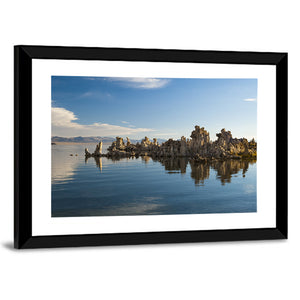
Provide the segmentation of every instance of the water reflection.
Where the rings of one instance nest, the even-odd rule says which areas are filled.
[[[222,185],[225,185],[225,183],[230,183],[231,181],[232,175],[238,174],[242,169],[242,176],[245,177],[245,175],[249,167],[249,164],[253,164],[257,161],[253,161],[233,160],[229,160],[227,161],[214,161],[211,165],[213,169],[217,171],[217,178],[221,181]]]
[[[188,163],[188,158],[184,157],[178,158],[173,158],[169,157],[171,158],[160,158],[154,159],[153,157],[153,161],[157,161],[161,163],[165,168],[165,169],[169,174],[176,173],[180,173],[185,174]]]
[[[150,159],[150,157],[148,156],[142,156],[141,158],[144,163],[147,164],[149,163]],[[133,159],[135,158],[133,157],[132,157]]]
[[[79,156],[74,156],[76,155],[71,156],[67,154],[68,152],[63,149],[53,146],[52,145],[51,164],[51,171],[52,183],[59,183],[74,179],[73,178],[76,170],[80,164],[80,160]],[[69,151],[70,154],[74,151]]]
[[[102,173],[102,157],[93,157],[97,167],[99,168],[101,173]],[[89,158],[87,157],[85,157],[85,163],[87,163]]]
[[[140,157],[144,163],[147,164],[152,160],[154,162],[159,162],[165,169],[166,173],[171,174],[185,174],[190,166],[191,171],[190,176],[194,179],[195,185],[204,185],[205,181],[211,176],[215,176],[221,183],[223,185],[231,183],[232,177],[236,176],[240,172],[243,177],[245,177],[250,164],[256,163],[256,160],[228,160],[222,161],[200,162],[196,162],[185,157],[177,158],[152,158],[148,156]],[[105,159],[110,160],[113,162],[125,160],[138,159],[138,158],[133,157],[131,158],[107,158]],[[102,158],[94,157],[95,162],[97,167],[102,171]],[[216,172],[212,172],[213,169]],[[87,163],[88,158],[86,158]]]
[[[210,174],[210,163],[206,162],[195,162],[191,160],[190,162],[191,170],[191,176],[194,180],[195,181],[195,185],[204,185],[204,180],[209,178]]]

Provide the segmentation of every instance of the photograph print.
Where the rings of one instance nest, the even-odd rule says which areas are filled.
[[[152,215],[210,214],[257,213],[256,167],[257,151],[257,78],[227,78],[221,79],[197,78],[92,77],[82,76],[51,76],[51,217],[125,216]]]

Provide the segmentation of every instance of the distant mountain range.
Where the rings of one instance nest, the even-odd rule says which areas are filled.
[[[108,137],[93,136],[91,137],[82,137],[82,136],[66,138],[66,137],[53,136],[51,139],[52,144],[53,143],[58,142],[80,143],[98,143],[101,141],[104,143],[111,143],[116,140],[114,139],[116,138]],[[159,139],[160,138],[157,139],[158,143],[162,143],[166,141],[165,139]],[[133,143],[141,142],[141,140],[137,140],[131,139],[129,140]],[[126,139],[123,141],[126,142]]]
[[[116,139],[109,137],[99,137],[101,136],[84,137],[80,136],[76,137],[68,137],[70,138],[64,137],[54,136],[51,138],[51,142],[62,142],[81,143],[98,143],[101,141],[104,143],[111,143]]]

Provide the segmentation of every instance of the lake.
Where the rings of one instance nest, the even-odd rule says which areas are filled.
[[[199,163],[191,162],[186,158],[151,159],[151,157],[125,158],[118,160],[109,159],[105,157],[85,159],[83,148],[87,147],[92,153],[96,145],[78,145],[52,145],[52,217],[106,216],[135,215],[198,214],[217,213],[229,213],[256,212],[257,208],[256,193],[256,161],[231,160],[223,161],[214,161],[210,163]],[[104,153],[108,145],[103,145]]]

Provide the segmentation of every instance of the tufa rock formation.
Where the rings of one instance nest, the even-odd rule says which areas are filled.
[[[102,156],[102,145],[103,145],[102,141],[100,142],[96,145],[96,148],[94,152],[92,153],[91,154],[88,150],[88,148],[85,148],[85,156],[88,157],[98,157]]]
[[[93,154],[89,154],[88,149],[85,149],[85,154],[87,157],[92,156],[104,156],[113,158],[126,157],[151,156],[152,158],[169,157],[187,157],[196,162],[198,161],[232,159],[239,159],[243,158],[256,159],[257,148],[257,144],[253,138],[250,142],[244,138],[239,139],[233,138],[231,132],[224,129],[222,129],[220,133],[216,134],[217,140],[213,142],[210,139],[209,133],[203,127],[195,126],[195,130],[192,131],[191,135],[191,139],[186,139],[183,135],[180,140],[176,140],[170,139],[160,145],[155,138],[151,142],[147,136],[140,143],[132,144],[127,136],[126,146],[122,137],[116,137],[116,139],[108,149],[106,154],[102,154],[102,141],[97,146]]]

